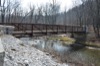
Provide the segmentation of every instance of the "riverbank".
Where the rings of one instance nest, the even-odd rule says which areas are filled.
[[[69,46],[72,45],[74,44],[72,44],[69,43],[68,41],[68,45],[66,41],[66,44],[63,44],[63,40],[58,40],[63,38],[60,37],[60,38],[57,36],[55,36],[51,37],[53,36],[47,37],[43,36],[45,37],[31,38],[27,37],[29,38],[25,37],[20,39],[26,44],[30,44],[34,47],[36,47],[38,49],[47,53],[47,55],[49,55],[58,60],[57,62],[64,63],[70,64],[68,65],[71,66],[100,66],[100,62],[99,64],[100,60],[100,51],[96,49],[97,50],[93,49],[90,49],[85,46],[83,48],[81,44],[76,44],[75,46],[75,43],[74,46],[74,47]],[[75,48],[76,47],[79,49],[75,50]],[[69,39],[67,36],[68,40],[69,40]],[[65,42],[65,37],[64,40]]]
[[[4,47],[5,53],[4,66],[69,66],[67,64],[63,63],[64,64],[58,63],[57,63],[55,59],[54,60],[51,56],[45,55],[47,54],[35,48],[28,44],[25,44],[20,40],[10,35],[2,35],[4,36],[0,36],[2,41],[2,43]]]
[[[91,49],[85,48],[81,48],[77,50],[73,50],[73,49],[74,48],[69,46],[73,44],[71,44],[66,42],[66,44],[64,44],[63,45],[64,41],[68,40],[67,41],[72,40],[67,37],[69,39],[65,39],[65,36],[64,39],[60,37],[56,37],[59,38],[55,40],[56,36],[55,35],[55,39],[54,36],[52,40],[51,36],[52,37],[51,35],[50,40],[48,36],[40,37],[35,37],[33,38],[25,37],[18,39],[12,36],[8,35],[3,35],[5,36],[1,36],[2,42],[4,46],[5,52],[6,56],[5,54],[5,59],[4,66],[26,66],[24,65],[29,66],[100,66],[100,51],[98,50]]]

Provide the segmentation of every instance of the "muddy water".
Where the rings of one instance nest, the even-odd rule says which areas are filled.
[[[53,51],[60,55],[60,56],[63,62],[64,61],[70,63],[79,63],[83,65],[84,66],[100,66],[100,50],[93,49],[89,49],[85,47],[83,48],[77,49],[79,50],[74,50],[74,48],[70,46],[65,46],[61,43],[63,42],[51,40],[45,40],[41,39],[35,40],[30,40],[29,38],[30,42],[29,40],[28,42],[32,44],[37,48],[41,50],[47,50],[49,53],[49,51]],[[24,40],[27,42],[26,40],[28,39],[26,39]]]

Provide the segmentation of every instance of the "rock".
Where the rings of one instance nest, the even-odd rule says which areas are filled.
[[[1,40],[1,37],[0,40],[0,66],[3,66],[5,53],[4,50]]]
[[[1,36],[1,39],[4,46],[5,52],[5,57],[4,66],[67,66],[67,64],[61,64],[54,61],[51,56],[48,56],[43,52],[31,46],[33,45],[29,44],[23,44],[26,46],[23,46],[19,45],[24,43],[20,40],[12,36],[8,35],[3,35],[5,36]],[[8,49],[13,49],[13,48],[17,50],[18,51],[14,51]],[[11,58],[8,57],[11,56]]]
[[[4,52],[0,52],[0,66],[3,66],[4,62],[4,58],[5,54]]]

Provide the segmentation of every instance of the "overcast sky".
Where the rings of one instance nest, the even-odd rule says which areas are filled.
[[[21,0],[21,4],[23,8],[28,9],[30,3],[35,5],[35,6],[39,5],[37,6],[44,4],[52,2],[52,0]],[[79,5],[81,3],[80,0],[55,0],[61,5],[61,10],[64,10],[65,7],[68,9],[72,8],[74,5],[73,3],[76,1],[77,1],[77,5]]]

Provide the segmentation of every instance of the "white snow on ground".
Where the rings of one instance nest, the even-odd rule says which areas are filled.
[[[5,51],[5,55],[4,66],[69,66],[66,64],[61,64],[54,61],[51,56],[48,56],[43,52],[33,47],[31,46],[33,45],[28,44],[30,45],[22,44],[24,43],[20,40],[12,36],[8,35],[3,35],[5,36],[1,36],[2,43],[4,47]]]

